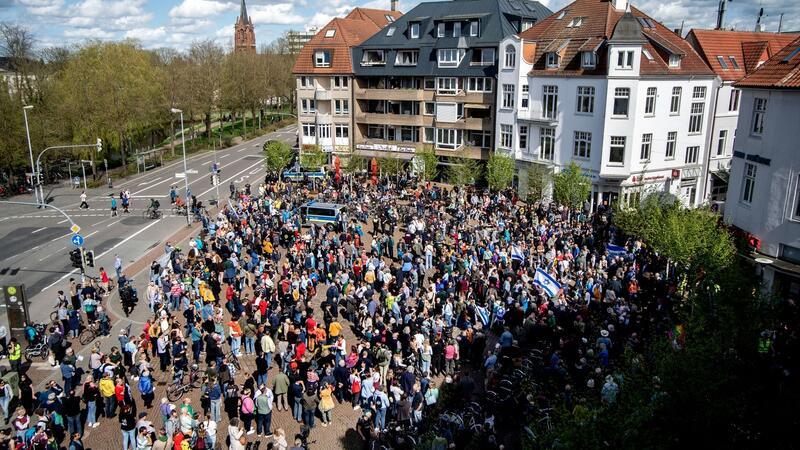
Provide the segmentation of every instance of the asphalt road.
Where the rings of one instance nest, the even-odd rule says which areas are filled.
[[[187,224],[185,216],[171,215],[169,197],[170,185],[178,186],[180,195],[184,195],[184,180],[175,178],[175,173],[183,171],[183,163],[180,159],[164,166],[114,184],[113,189],[99,188],[88,191],[90,209],[79,209],[81,190],[64,187],[53,188],[44,190],[53,200],[51,204],[63,209],[81,228],[80,233],[85,239],[84,248],[95,252],[95,267],[86,271],[89,276],[97,276],[102,265],[112,276],[114,256],[119,254],[124,266],[130,265],[156,246],[163,246],[168,238]],[[53,310],[58,289],[68,290],[69,277],[79,277],[78,269],[71,268],[68,252],[75,247],[70,241],[69,221],[53,209],[40,210],[32,206],[0,204],[0,285],[23,284],[28,298],[31,319],[37,322],[46,322]],[[231,180],[238,188],[249,183],[255,188],[263,179],[264,173],[262,145],[266,140],[277,139],[292,144],[295,138],[296,126],[291,126],[218,152],[216,156],[221,168],[219,192],[223,202],[227,200]],[[197,174],[189,175],[190,192],[209,207],[209,200],[216,198],[216,188],[210,184],[209,170],[214,158],[214,153],[207,152],[187,158],[188,169],[197,170]],[[111,217],[109,193],[118,193],[123,189],[128,189],[132,196],[130,214],[121,213],[116,217]],[[164,216],[156,221],[143,218],[143,211],[148,206],[150,197],[159,199]],[[33,194],[9,199],[15,201],[33,201]],[[0,323],[7,325],[5,311],[0,308]]]

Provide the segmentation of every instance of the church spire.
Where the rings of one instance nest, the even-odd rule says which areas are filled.
[[[240,17],[245,24],[249,21],[247,13],[245,0],[241,0],[240,15]]]

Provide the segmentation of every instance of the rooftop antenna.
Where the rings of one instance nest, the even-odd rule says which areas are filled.
[[[762,6],[759,11],[755,28],[755,31],[758,32],[762,31],[762,29],[761,20],[764,14],[764,10]]]
[[[778,28],[777,32],[780,33],[782,29],[782,21],[784,14],[785,13],[781,13],[780,15]]]
[[[723,29],[724,17],[726,10],[726,3],[733,0],[720,0],[718,6],[717,23],[715,29],[719,30]]]

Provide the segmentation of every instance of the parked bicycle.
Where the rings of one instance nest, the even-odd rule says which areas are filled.
[[[79,341],[82,345],[86,345],[94,340],[97,336],[101,335],[99,322],[92,322],[86,327],[81,332],[79,336]]]
[[[183,377],[179,380],[174,381],[171,385],[167,387],[167,398],[171,401],[176,401],[181,398],[184,394],[201,387],[201,380],[199,368],[195,363],[191,367],[188,381],[184,382]]]
[[[33,345],[28,346],[24,351],[24,356],[27,362],[31,362],[34,358],[38,357],[45,361],[47,360],[49,353],[49,349],[46,342],[40,342]]]

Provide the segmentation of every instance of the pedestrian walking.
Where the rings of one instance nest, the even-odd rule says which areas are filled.
[[[111,217],[113,217],[117,216],[117,201],[113,193],[110,195],[111,199],[110,197],[111,206],[110,204],[111,210]]]
[[[87,202],[87,195],[85,191],[81,191],[83,192],[80,195],[80,200],[81,202],[79,207],[82,209],[88,209],[89,207],[88,203]]]

